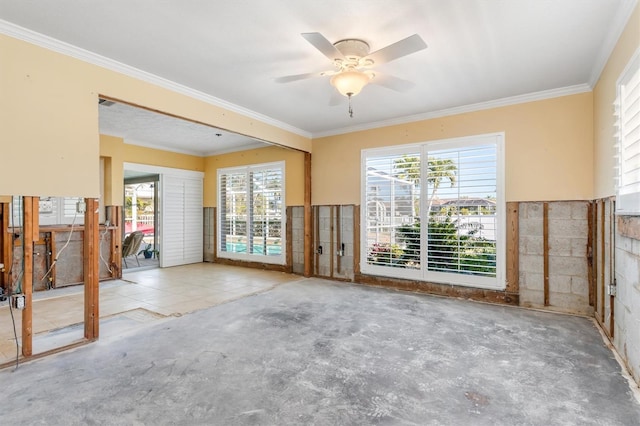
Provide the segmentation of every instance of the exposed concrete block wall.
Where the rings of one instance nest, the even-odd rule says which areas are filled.
[[[519,266],[520,306],[539,307],[547,309],[589,315],[593,315],[593,309],[589,304],[589,291],[587,250],[589,226],[588,219],[588,202],[583,201],[548,202],[548,248],[549,282],[549,306],[544,306],[544,202],[520,202],[519,225]]]
[[[334,206],[319,206],[315,207],[314,228],[316,234],[314,238],[314,250],[318,253],[314,256],[317,261],[315,272],[318,276],[348,280],[353,280],[354,276],[354,205],[336,205]],[[317,252],[321,246],[322,253]]]
[[[304,274],[304,206],[295,206],[291,208],[291,217],[287,219],[292,221],[292,267],[294,273],[299,274]]]
[[[336,249],[334,253],[334,277],[349,280],[353,280],[354,276],[354,212],[354,206],[349,205],[335,207],[336,212],[339,212],[339,222],[336,214],[336,228],[335,233]],[[341,255],[336,251],[344,245],[344,251]],[[338,232],[340,236],[340,241],[337,240]]]
[[[203,258],[205,262],[214,262],[215,232],[215,208],[211,207],[205,207],[203,213],[203,227],[204,225],[203,234],[204,239],[203,244]]]
[[[316,257],[317,261],[316,270],[317,275],[325,277],[331,277],[331,223],[332,219],[330,206],[318,206],[316,210],[317,213],[315,218],[317,234],[315,237],[315,244],[314,249],[318,254]]]
[[[618,351],[626,361],[628,367],[636,382],[640,385],[640,239],[633,238],[617,234],[616,238],[615,257],[615,272],[617,287],[614,310],[615,314],[615,326],[613,342]]]

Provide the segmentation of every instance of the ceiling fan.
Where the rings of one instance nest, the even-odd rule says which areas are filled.
[[[397,91],[405,91],[412,87],[414,83],[389,75],[384,75],[374,72],[371,68],[377,65],[383,64],[427,48],[426,44],[418,34],[413,35],[371,53],[368,43],[359,39],[345,39],[332,43],[321,34],[317,32],[301,34],[306,40],[332,61],[334,69],[317,73],[309,73],[285,76],[276,78],[276,82],[285,83],[318,76],[332,76],[329,83],[337,89],[339,93],[349,98],[349,115],[353,118],[353,111],[351,107],[351,98],[356,95],[369,83],[375,83]]]

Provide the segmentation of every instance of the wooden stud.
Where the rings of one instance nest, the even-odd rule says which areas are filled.
[[[1,241],[0,249],[0,262],[5,264],[4,271],[1,271],[1,282],[4,287],[6,292],[8,292],[11,285],[11,280],[9,275],[13,259],[13,234],[9,232],[10,217],[12,213],[9,203],[0,203],[0,211],[2,214],[0,227],[0,243]]]
[[[122,278],[122,246],[121,248],[122,240],[122,206],[106,206],[107,217],[110,221],[111,231],[111,253],[110,266],[112,270],[112,278]]]
[[[97,199],[91,198],[85,198],[85,202],[86,208],[84,216],[83,257],[84,293],[84,337],[88,340],[94,340],[98,338],[99,334],[99,229],[98,224],[99,220],[98,213],[99,204]]]
[[[605,262],[606,260],[605,251],[605,201],[603,198],[600,202],[600,235],[601,238],[600,243],[600,269],[599,273],[600,279],[600,299],[601,303],[600,316],[600,323],[604,325],[605,317],[605,271]]]
[[[23,225],[22,234],[24,239],[23,252],[22,293],[25,299],[25,306],[22,312],[22,355],[29,358],[33,353],[32,316],[33,315],[32,306],[33,268],[33,243],[32,239],[33,233],[33,216],[37,213],[33,213],[34,197],[25,196],[23,199]]]
[[[595,306],[595,292],[594,269],[594,237],[595,233],[594,226],[595,221],[594,218],[594,203],[590,201],[587,205],[587,220],[588,224],[587,245],[587,255],[588,277],[588,297],[590,306]]]
[[[506,276],[507,280],[506,287],[506,292],[518,294],[519,292],[519,202],[508,202],[506,206],[507,210],[506,263]]]
[[[549,224],[548,216],[549,204],[545,201],[543,204],[543,258],[544,266],[543,264],[544,272],[543,271],[544,279],[544,306],[550,306],[549,287]]]
[[[37,241],[40,239],[39,236],[39,197],[32,197],[32,210],[33,214],[32,219],[32,226],[31,241]]]
[[[52,264],[48,279],[50,280],[50,288],[56,288],[56,266],[53,262],[57,255],[56,236],[56,232],[51,230],[50,235],[51,235],[50,242],[50,257]]]
[[[312,228],[312,210],[311,206],[312,198],[311,190],[312,186],[311,177],[311,153],[305,152],[304,155],[304,277],[310,277],[313,269],[313,253],[314,253]]]
[[[342,240],[341,229],[342,229],[341,222],[342,218],[341,217],[341,212],[342,206],[338,205],[336,208],[336,255],[337,253],[336,260],[336,270],[338,274],[341,274],[342,267],[341,262],[342,257],[340,254],[342,244]]]
[[[353,264],[354,275],[360,274],[360,206],[355,204],[353,212],[353,258],[354,266]]]
[[[330,215],[329,220],[330,226],[329,235],[330,239],[329,244],[329,261],[330,263],[329,268],[330,274],[330,278],[334,278],[334,258],[335,254],[334,245],[334,226],[335,210],[336,206],[328,206]]]

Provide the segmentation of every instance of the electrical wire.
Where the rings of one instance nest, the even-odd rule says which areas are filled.
[[[46,278],[51,272],[55,266],[60,256],[65,249],[69,244],[74,231],[75,223],[77,216],[77,210],[75,211],[71,225],[71,229],[68,237],[66,242],[62,248],[58,251],[54,260],[47,271],[43,276],[41,280],[44,281]]]
[[[108,227],[105,223],[105,229],[103,233],[102,233],[100,237],[99,248],[99,256],[102,261],[106,267],[109,273],[112,274],[113,272],[111,267],[104,258],[103,256],[102,249],[102,244],[104,237],[108,231]]]

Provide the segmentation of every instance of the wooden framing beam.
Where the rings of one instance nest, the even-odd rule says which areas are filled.
[[[338,205],[336,208],[335,220],[336,224],[336,246],[335,244],[336,250],[336,270],[338,274],[341,274],[342,265],[341,264],[342,255],[345,254],[340,255],[342,248],[342,228],[341,223],[342,219],[341,216],[342,205]]]
[[[550,291],[549,286],[549,280],[550,276],[549,271],[549,221],[548,216],[549,206],[548,202],[544,202],[543,205],[543,262],[544,292],[544,306],[550,306],[550,299],[549,295]]]
[[[601,324],[604,324],[605,318],[605,263],[606,259],[605,252],[605,216],[606,214],[605,201],[603,198],[600,203],[600,227],[599,225],[600,233],[600,247],[599,251],[600,255],[600,269],[599,273],[600,281],[600,300],[601,302],[600,317],[599,319]]]
[[[304,276],[309,278],[312,274],[313,266],[313,256],[314,250],[313,246],[312,221],[312,211],[311,204],[312,200],[311,193],[311,153],[305,152],[304,155]]]
[[[319,212],[320,206],[314,206],[313,209],[314,212],[312,216],[315,226],[315,232],[311,235],[313,235],[312,243],[314,255],[314,260],[313,265],[314,275],[319,275],[319,258],[318,245],[315,239],[319,237]]]
[[[355,205],[353,213],[353,260],[354,264],[353,267],[354,275],[359,275],[361,271],[360,270],[360,209],[360,205]]]
[[[33,352],[33,336],[32,332],[33,328],[32,292],[33,284],[33,252],[34,216],[38,214],[38,211],[34,212],[33,208],[39,198],[26,196],[23,199],[23,225],[22,234],[24,239],[23,252],[22,293],[25,299],[25,306],[22,312],[22,355],[29,358]]]
[[[114,278],[122,278],[122,210],[122,206],[107,206],[107,217],[110,222],[113,229],[111,233],[111,256],[110,265],[113,271],[111,276]]]
[[[514,297],[518,297],[519,293],[519,202],[508,202],[506,206],[507,214],[506,265],[506,292],[514,295]]]
[[[595,233],[594,226],[595,221],[594,214],[594,202],[589,202],[587,206],[587,221],[588,225],[587,244],[587,255],[588,277],[588,297],[590,306],[595,306],[595,292],[594,269],[594,237]]]
[[[0,262],[5,265],[4,270],[0,271],[0,284],[2,284],[8,293],[11,282],[9,274],[11,268],[13,256],[13,236],[8,231],[10,221],[11,211],[9,203],[1,203],[0,206],[1,219],[0,226]]]
[[[329,221],[330,225],[329,234],[329,272],[330,278],[334,278],[334,259],[335,255],[334,238],[334,231],[335,229],[334,224],[336,205],[332,205],[328,206],[329,210],[329,216],[330,214]]]
[[[99,204],[97,199],[93,198],[85,198],[86,209],[84,215],[83,256],[84,296],[84,337],[88,340],[94,340],[98,338],[99,334],[99,223],[98,212]]]

